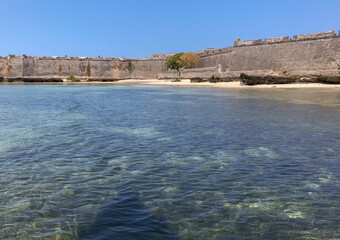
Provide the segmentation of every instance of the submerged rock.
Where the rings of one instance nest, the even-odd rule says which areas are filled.
[[[212,76],[207,80],[211,83],[226,82],[230,82],[235,80],[235,78],[227,77],[221,77],[218,75],[214,75]]]
[[[283,84],[294,83],[298,82],[299,77],[295,77],[277,76],[252,76],[241,73],[240,78],[241,84],[249,85],[268,84]]]
[[[241,73],[240,78],[241,84],[248,85],[270,84],[280,84],[301,83],[314,83],[335,84],[340,84],[340,76],[313,76],[315,75],[302,77],[300,76],[274,76],[270,75],[264,76],[252,76]]]
[[[195,78],[191,78],[190,81],[191,83],[195,83],[206,82],[209,80],[198,77],[193,77]]]

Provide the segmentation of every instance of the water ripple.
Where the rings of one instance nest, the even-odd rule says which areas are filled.
[[[324,91],[231,90],[145,87],[140,86],[0,86],[0,239],[163,239],[340,239],[340,207],[339,116],[339,92]]]

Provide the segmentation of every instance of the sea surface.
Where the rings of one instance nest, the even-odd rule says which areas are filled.
[[[143,86],[120,86],[0,85],[0,240],[51,239],[61,240],[74,239],[89,240],[96,239],[138,240],[281,239],[340,239],[340,91],[324,89],[228,89]]]

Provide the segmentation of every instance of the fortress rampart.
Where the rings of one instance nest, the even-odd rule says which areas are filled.
[[[165,70],[165,59],[133,59],[134,68],[130,70],[128,68],[128,63],[131,59],[101,58],[59,57],[35,57],[22,55],[15,57],[4,57],[0,58],[0,77],[9,78],[65,78],[70,75],[73,75],[79,78],[90,79],[97,79],[108,80],[132,78],[157,78],[158,73]]]
[[[222,76],[236,76],[243,72],[256,75],[275,74],[286,73],[299,75],[300,74],[315,74],[334,75],[339,74],[340,58],[340,30],[337,35],[334,30],[327,32],[298,35],[289,38],[289,36],[261,39],[241,41],[239,38],[235,40],[234,46],[219,49],[211,48],[195,52],[200,58],[198,65],[194,69],[181,71],[180,77],[184,78],[199,77],[206,77],[217,73]],[[179,75],[174,72],[167,70],[165,65],[166,59],[173,54],[155,54],[150,58],[134,59],[112,58],[51,57],[36,57],[23,55],[14,57],[0,57],[0,77],[7,79],[16,78],[66,78],[71,74],[81,79],[96,80],[112,80],[133,78],[140,79],[172,78]],[[134,66],[132,69],[128,67],[131,60]]]
[[[248,72],[250,74],[263,74],[264,71],[269,73],[278,72],[286,72],[294,74],[339,74],[338,68],[340,63],[340,36],[336,35],[334,31],[329,32],[297,35],[290,40],[288,36],[282,37],[268,38],[263,41],[260,39],[255,40],[243,41],[236,39],[234,46],[229,48],[215,49],[214,52],[208,51],[199,53],[200,59],[197,68],[203,68],[216,66],[222,64],[222,73]]]

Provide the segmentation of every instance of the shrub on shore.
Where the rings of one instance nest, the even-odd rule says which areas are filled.
[[[72,74],[68,76],[67,79],[67,80],[75,82],[79,82],[80,80],[73,75]]]
[[[128,62],[128,66],[127,67],[130,72],[134,70],[133,69],[135,68],[135,65],[132,60],[129,60]]]

